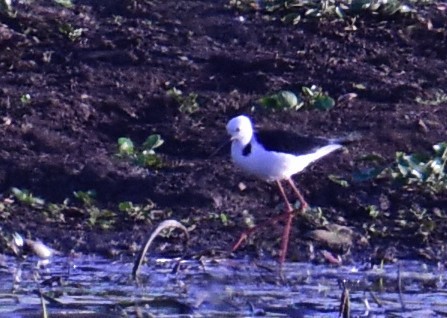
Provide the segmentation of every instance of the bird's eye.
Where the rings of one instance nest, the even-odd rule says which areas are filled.
[[[235,132],[236,130],[236,132],[240,132],[240,128],[236,128]]]

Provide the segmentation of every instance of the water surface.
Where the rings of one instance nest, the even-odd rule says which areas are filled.
[[[113,317],[151,315],[158,317],[240,317],[268,316],[273,317],[338,317],[343,285],[349,290],[352,316],[385,317],[445,317],[447,313],[447,292],[444,280],[445,270],[442,266],[409,261],[372,269],[368,266],[344,266],[318,265],[302,263],[286,263],[280,275],[275,262],[252,262],[228,259],[180,262],[172,259],[150,259],[143,269],[137,282],[131,279],[133,261],[113,261],[98,257],[82,257],[76,258],[56,257],[45,267],[36,270],[37,259],[31,258],[22,262],[6,257],[0,270],[0,317],[42,317],[42,298],[49,317]],[[400,293],[398,275],[400,269]]]

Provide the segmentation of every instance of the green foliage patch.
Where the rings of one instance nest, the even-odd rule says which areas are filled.
[[[198,96],[199,95],[195,93],[191,93],[187,95],[184,95],[182,91],[174,87],[175,88],[172,88],[167,91],[167,95],[172,98],[178,103],[180,112],[188,114],[192,114],[196,112],[200,109],[200,106],[197,100]]]
[[[409,189],[417,188],[430,193],[438,193],[447,190],[447,172],[446,168],[447,156],[447,142],[443,142],[433,145],[433,151],[431,155],[418,153],[408,154],[401,152],[396,153],[395,161],[390,165],[382,167],[374,167],[366,169],[353,175],[354,180],[359,181],[365,181],[377,178],[387,178]]]
[[[158,148],[164,143],[164,141],[159,134],[152,134],[146,139],[140,147],[136,147],[134,143],[130,138],[122,137],[118,139],[118,156],[124,158],[129,158],[137,164],[141,166],[146,167],[158,168],[162,166],[162,161],[159,155],[154,151]]]
[[[155,203],[149,200],[144,204],[136,204],[130,201],[120,202],[117,207],[109,209],[100,207],[96,201],[96,191],[92,190],[84,191],[73,191],[74,201],[67,198],[61,203],[57,203],[49,202],[36,196],[26,189],[12,188],[10,192],[10,196],[0,202],[0,219],[5,220],[10,219],[17,211],[21,206],[25,205],[39,213],[49,222],[59,222],[66,223],[76,220],[75,222],[90,228],[100,229],[104,230],[115,229],[120,223],[142,223],[151,224],[156,221],[164,220],[172,214],[172,211],[168,209],[163,210],[158,208]],[[67,219],[67,215],[72,220]]]
[[[432,156],[417,154],[406,154],[402,152],[396,153],[396,161],[394,167],[389,170],[393,179],[403,183],[407,186],[413,186],[413,185],[424,188],[430,192],[436,193],[447,190],[447,172],[446,168],[447,154],[447,142],[443,142],[433,146],[433,152]]]
[[[322,88],[314,85],[310,87],[303,86],[300,93],[298,95],[291,91],[286,90],[263,97],[259,100],[259,104],[263,109],[270,110],[298,110],[303,108],[323,110],[329,110],[335,106],[335,100],[322,90]]]
[[[253,10],[262,11],[268,14],[277,14],[283,22],[295,24],[299,23],[304,18],[320,18],[339,19],[354,18],[362,13],[367,14],[387,16],[398,14],[410,13],[415,11],[411,7],[400,0],[303,0],[266,0],[261,2],[254,0],[230,0],[230,5],[241,10]]]

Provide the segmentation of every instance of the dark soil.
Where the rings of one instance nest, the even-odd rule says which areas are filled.
[[[351,23],[332,19],[308,19],[294,26],[284,24],[259,10],[240,12],[223,0],[159,1],[95,1],[81,0],[70,10],[45,0],[18,6],[16,17],[0,16],[0,112],[1,118],[0,189],[2,193],[1,226],[5,240],[15,231],[35,239],[40,239],[63,252],[133,253],[158,219],[150,223],[124,215],[117,207],[122,200],[144,205],[150,199],[164,218],[180,220],[191,227],[191,251],[227,250],[245,227],[243,211],[247,210],[258,222],[278,213],[280,200],[274,187],[243,175],[232,167],[228,148],[210,157],[226,136],[225,125],[230,118],[241,113],[249,114],[260,127],[291,129],[302,134],[333,137],[358,132],[364,138],[347,146],[347,151],[331,155],[295,178],[311,205],[321,207],[328,222],[348,226],[368,240],[366,247],[356,241],[346,255],[358,260],[379,249],[393,248],[397,257],[438,259],[444,257],[446,234],[447,192],[432,194],[421,190],[409,191],[385,178],[355,183],[350,176],[361,168],[378,165],[361,159],[373,153],[382,157],[381,164],[393,163],[396,151],[429,153],[433,144],[446,140],[447,102],[427,105],[416,102],[416,96],[430,101],[438,89],[447,89],[447,15],[434,4],[417,9],[419,14],[386,17],[365,14],[356,19],[356,31],[345,30]],[[269,112],[252,110],[259,98],[283,89],[298,90],[316,84],[336,99],[344,94],[355,93],[359,96],[325,112],[312,109]],[[152,133],[159,133],[166,142],[157,150],[164,162],[161,168],[141,168],[129,160],[117,157],[117,138],[128,137],[140,145]],[[288,256],[290,260],[307,260],[313,255],[307,232],[319,227],[301,215],[294,224]],[[240,257],[258,252],[277,253],[282,225],[258,235],[235,254]],[[26,189],[46,201],[60,204],[68,197],[68,207],[61,209],[59,217],[51,216],[43,209],[17,202],[10,192],[11,187]],[[88,223],[91,211],[74,198],[73,191],[96,190],[95,207],[113,212],[113,222],[107,230],[102,222]],[[165,92],[173,87],[198,95],[199,110],[191,114],[180,111],[178,103]],[[343,187],[327,178],[330,173],[346,179],[351,186]],[[64,30],[84,28],[81,35],[70,38]],[[367,209],[376,206],[380,213],[374,219]],[[228,215],[228,225],[213,215]],[[419,220],[412,211],[427,211]],[[238,185],[241,181],[248,187],[242,192]],[[29,102],[22,99],[25,94],[31,95]]]

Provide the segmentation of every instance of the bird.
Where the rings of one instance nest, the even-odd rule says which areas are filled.
[[[232,251],[237,250],[250,234],[260,227],[285,219],[286,221],[282,238],[279,263],[283,264],[286,257],[294,209],[287,196],[282,183],[285,182],[290,186],[300,203],[300,210],[303,212],[308,209],[309,205],[291,177],[302,171],[313,162],[343,147],[341,143],[342,139],[330,139],[301,136],[291,131],[275,130],[255,131],[251,119],[245,115],[240,115],[229,120],[226,126],[227,132],[230,136],[232,161],[239,169],[264,181],[276,183],[285,205],[285,212],[243,232],[237,242],[233,246]]]

